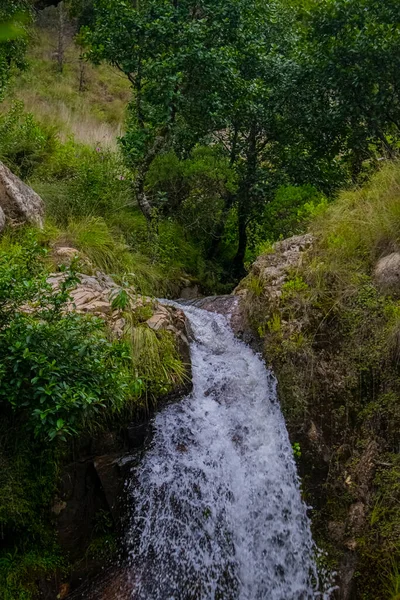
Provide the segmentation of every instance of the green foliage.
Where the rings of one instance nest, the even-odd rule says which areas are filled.
[[[38,592],[36,581],[40,578],[46,577],[62,565],[62,561],[59,555],[44,551],[32,550],[23,554],[16,552],[9,552],[0,556],[0,591],[4,600],[30,600],[36,597]]]
[[[21,67],[24,65],[23,59],[26,48],[26,25],[30,18],[30,3],[26,0],[4,0],[0,8],[0,102],[3,98],[11,73],[12,66]]]
[[[296,459],[300,459],[302,454],[301,451],[301,447],[299,443],[298,442],[294,442],[292,445],[293,453]]]
[[[38,124],[34,119],[32,114],[24,113],[23,106],[21,102],[16,102],[8,111],[0,115],[0,160],[4,162],[14,173],[25,179],[31,177],[34,173],[36,168],[43,163],[47,163],[54,151],[56,144],[56,140],[54,131]]]
[[[299,118],[307,121],[309,125],[309,134],[319,136],[320,145],[332,145],[336,154],[342,150],[342,160],[347,161],[353,177],[357,177],[367,161],[376,157],[377,151],[392,157],[399,137],[399,94],[395,81],[399,65],[398,4],[396,0],[380,3],[370,0],[326,0],[314,3],[309,13],[305,35],[304,72],[303,89],[311,88],[314,96],[308,95],[309,102],[299,114]],[[329,84],[329,100],[323,89]],[[316,119],[309,119],[312,114]]]
[[[300,467],[305,476],[302,487],[312,503],[318,498],[318,507],[314,513],[313,523],[316,540],[329,550],[332,559],[340,559],[341,542],[332,544],[332,535],[327,530],[327,523],[340,522],[346,529],[346,535],[356,537],[360,560],[357,577],[357,598],[383,599],[396,596],[396,569],[399,559],[400,514],[398,509],[400,496],[398,455],[400,424],[399,398],[400,386],[398,353],[400,316],[398,299],[383,294],[374,284],[373,273],[377,259],[399,249],[399,164],[387,164],[365,187],[352,192],[342,192],[337,200],[315,217],[310,231],[314,234],[314,246],[304,254],[295,272],[289,274],[280,296],[268,297],[268,287],[260,297],[248,286],[249,317],[264,339],[266,355],[278,378],[281,402],[291,436],[301,447]],[[370,497],[362,530],[353,533],[349,509],[359,499],[365,453],[376,444],[375,477],[368,485]],[[318,449],[318,443],[329,449],[329,464]],[[272,264],[279,262],[279,249],[276,256],[271,257]]]
[[[64,314],[63,309],[69,297],[68,290],[78,281],[73,271],[67,274],[58,291],[53,291],[40,272],[35,276],[34,264],[40,259],[41,249],[34,243],[23,248],[17,246],[0,254],[0,303],[3,307],[0,334],[0,408],[5,415],[13,413],[24,420],[26,428],[37,436],[52,440],[56,438],[65,439],[66,435],[75,434],[82,430],[99,426],[103,413],[118,412],[130,398],[136,388],[128,370],[129,354],[124,344],[108,341],[103,322],[92,318],[83,318],[73,313]],[[25,302],[25,309],[19,307]]]

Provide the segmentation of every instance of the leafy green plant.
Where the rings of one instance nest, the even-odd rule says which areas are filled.
[[[296,459],[300,459],[302,455],[300,443],[296,442],[295,442],[292,444],[293,454]]]
[[[72,268],[67,274],[58,291],[53,291],[46,281],[40,267],[36,267],[38,274],[32,276],[31,265],[40,262],[41,249],[34,240],[30,247],[19,248],[19,254],[0,253],[0,303],[3,307],[0,326],[0,410],[6,413],[10,411],[24,416],[27,428],[39,437],[65,439],[66,435],[75,434],[84,427],[93,428],[99,425],[103,412],[118,412],[131,397],[135,386],[129,371],[129,349],[122,343],[108,341],[103,321],[93,318],[85,318],[73,313],[64,312],[65,305],[69,298],[69,289],[78,282]]]

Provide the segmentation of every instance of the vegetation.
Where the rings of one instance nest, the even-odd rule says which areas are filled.
[[[301,445],[300,469],[303,473],[303,488],[315,510],[313,520],[316,537],[338,562],[349,547],[356,548],[360,558],[355,583],[354,597],[368,599],[395,598],[398,586],[400,499],[398,454],[400,425],[398,403],[400,388],[398,353],[400,307],[398,295],[389,295],[375,283],[374,268],[380,258],[400,249],[400,235],[398,214],[400,195],[400,165],[395,163],[386,165],[367,185],[355,191],[343,192],[335,202],[313,221],[311,230],[315,241],[298,268],[290,274],[279,298],[272,302],[268,295],[268,281],[261,280],[255,288],[254,276],[243,284],[248,290],[247,301],[252,322],[264,339],[266,355],[278,377],[282,404],[291,434]],[[357,503],[364,505],[365,515],[358,524],[348,516]]]
[[[399,595],[398,505],[399,385],[398,367],[399,301],[377,289],[372,273],[378,258],[399,249],[399,167],[400,101],[398,80],[400,49],[398,0],[348,0],[144,0],[136,4],[118,0],[65,0],[52,7],[45,1],[4,0],[0,12],[0,159],[40,194],[47,205],[45,230],[33,232],[12,224],[0,240],[0,521],[4,548],[0,555],[0,595],[9,600],[29,600],[38,596],[38,579],[68,570],[68,561],[57,546],[49,508],[54,499],[62,467],[74,440],[124,423],[184,382],[186,374],[170,332],[154,332],[146,326],[152,301],[131,312],[131,293],[177,298],[192,283],[209,294],[230,292],[258,254],[273,252],[274,241],[311,229],[316,242],[301,267],[291,273],[274,302],[266,301],[268,282],[251,272],[246,281],[251,320],[265,341],[268,355],[280,380],[282,399],[305,489],[316,506],[315,530],[335,559],[354,543],[360,558],[356,596],[365,600]],[[122,340],[112,340],[104,320],[77,316],[64,310],[77,279],[77,264],[72,263],[58,292],[46,283],[55,247],[75,247],[81,254],[80,272],[92,273],[98,269],[114,277],[122,289],[114,301],[127,323]],[[376,467],[367,498],[360,496],[363,456],[373,448]],[[345,517],[356,502],[365,503],[369,523],[357,532]],[[312,424],[321,434],[330,453],[328,466],[305,434]],[[328,538],[326,522],[347,526],[345,537]],[[100,528],[107,547],[115,547],[110,525]],[[99,552],[97,537],[87,553]]]

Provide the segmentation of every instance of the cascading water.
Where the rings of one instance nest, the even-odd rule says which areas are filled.
[[[314,547],[305,507],[301,499],[297,475],[287,431],[276,397],[275,383],[262,361],[244,344],[235,338],[224,317],[189,306],[185,311],[191,323],[195,340],[191,345],[194,388],[192,394],[179,403],[168,406],[155,417],[153,443],[133,476],[129,486],[133,512],[129,536],[131,598],[139,600],[302,600],[316,597],[312,582],[316,571],[313,560]]]

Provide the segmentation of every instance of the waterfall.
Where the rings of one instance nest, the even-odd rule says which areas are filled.
[[[304,600],[316,597],[312,583],[315,579],[314,550],[306,508],[301,499],[298,479],[289,438],[276,396],[275,381],[260,358],[247,346],[235,338],[225,318],[194,307],[184,307],[195,335],[191,347],[194,389],[192,393],[180,402],[166,407],[155,418],[152,444],[128,484],[128,496],[133,511],[127,541],[129,550],[131,598],[141,600]]]

